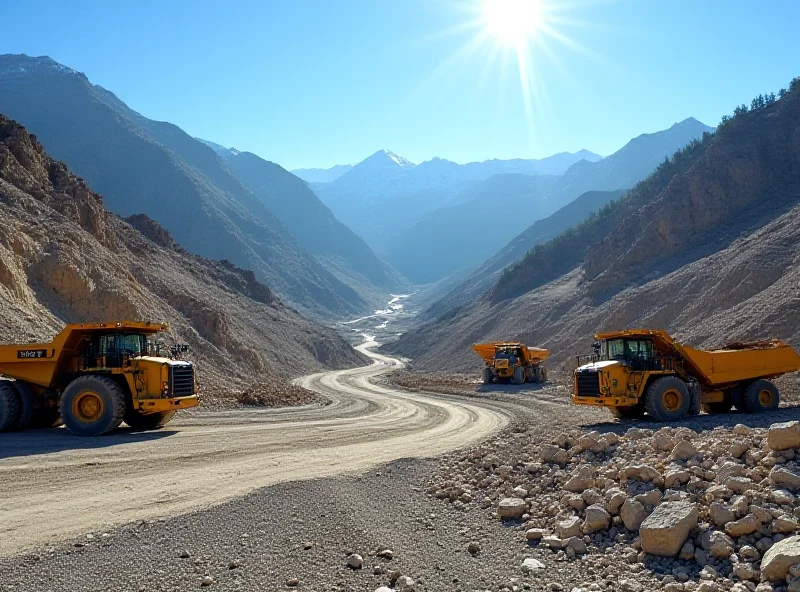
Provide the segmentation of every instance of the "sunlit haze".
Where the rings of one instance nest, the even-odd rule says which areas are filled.
[[[296,0],[291,2],[243,0],[229,4],[210,0],[130,3],[4,0],[0,52],[45,55],[82,72],[147,117],[175,123],[192,135],[256,153],[288,168],[355,163],[384,147],[416,163],[436,156],[460,162],[501,158],[530,158],[583,149],[609,155],[638,134],[660,130],[691,116],[715,126],[723,115],[759,93],[777,90],[798,73],[800,2],[777,0],[766,10],[755,10],[751,1],[727,0],[656,2],[636,0],[405,0],[401,2]]]

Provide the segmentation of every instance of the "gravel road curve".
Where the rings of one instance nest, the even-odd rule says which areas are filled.
[[[331,399],[328,405],[275,411],[243,410],[179,414],[167,429],[142,434],[126,430],[101,438],[76,438],[62,429],[0,435],[0,556],[8,556],[90,531],[144,519],[172,516],[216,504],[276,483],[356,473],[386,462],[408,457],[432,457],[479,441],[509,425],[509,412],[495,404],[457,398],[405,393],[395,388],[370,384],[370,380],[399,368],[400,362],[369,350],[377,344],[369,341],[358,348],[373,359],[371,366],[312,375],[298,380],[298,384]]]

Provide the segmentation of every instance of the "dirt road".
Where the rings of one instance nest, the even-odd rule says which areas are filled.
[[[480,402],[403,393],[399,390],[373,385],[368,380],[396,369],[400,362],[369,351],[374,342],[359,347],[375,361],[367,367],[307,376],[297,382],[331,399],[331,405],[273,411],[240,410],[179,415],[164,431],[138,434],[124,430],[102,438],[77,438],[62,430],[43,430],[0,435],[0,556],[11,555],[56,540],[135,520],[181,514],[197,508],[209,506],[274,483],[351,473],[399,458],[434,456],[473,443],[503,428],[509,421],[507,413]]]

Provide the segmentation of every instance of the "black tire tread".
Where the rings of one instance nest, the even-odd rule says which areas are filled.
[[[18,393],[13,387],[11,381],[0,379],[0,433],[13,430],[16,426],[19,418],[20,410],[20,402]]]
[[[667,375],[659,378],[652,382],[647,388],[645,395],[645,407],[648,414],[651,418],[663,422],[669,422],[678,421],[685,418],[688,414],[690,399],[688,387],[684,381],[676,376]],[[681,409],[675,412],[669,412],[661,406],[661,395],[667,388],[675,388],[681,391],[683,402]]]
[[[119,384],[104,376],[96,375],[84,375],[73,380],[67,387],[62,395],[60,405],[60,414],[64,424],[73,434],[85,436],[97,436],[104,435],[114,430],[122,423],[127,407],[125,394]],[[85,388],[97,388],[98,386],[104,388],[107,392],[110,400],[105,401],[106,405],[110,404],[112,411],[110,418],[95,430],[91,432],[79,429],[80,425],[79,420],[72,418],[70,400],[73,393]]]
[[[20,405],[19,414],[15,428],[17,430],[26,430],[31,424],[34,416],[36,399],[32,390],[25,382],[17,380],[12,384],[18,395]]]
[[[761,413],[773,410],[778,408],[780,401],[780,392],[776,385],[771,381],[766,379],[757,379],[750,383],[745,389],[743,395],[743,401],[748,413]],[[760,391],[765,388],[773,392],[773,405],[768,408],[763,407],[760,402],[758,396]]]

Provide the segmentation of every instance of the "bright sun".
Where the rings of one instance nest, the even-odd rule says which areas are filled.
[[[515,46],[524,45],[540,32],[543,16],[543,0],[483,0],[482,13],[482,19],[489,32],[502,43]]]

